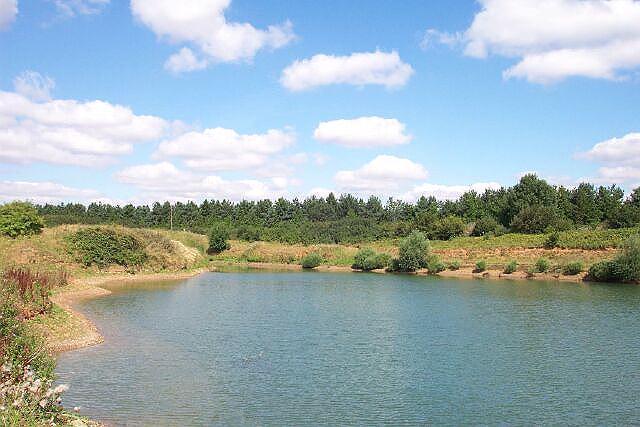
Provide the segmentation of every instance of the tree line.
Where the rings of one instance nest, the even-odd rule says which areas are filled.
[[[500,234],[508,232],[537,233],[566,230],[579,227],[623,228],[636,226],[640,221],[640,188],[635,189],[627,198],[622,189],[616,185],[604,186],[583,183],[574,188],[554,186],[532,174],[523,176],[515,186],[482,192],[468,191],[455,200],[440,201],[433,197],[421,197],[414,204],[391,198],[385,202],[374,196],[364,199],[348,194],[288,200],[287,199],[233,202],[226,200],[205,200],[201,203],[155,203],[151,206],[118,206],[102,203],[93,203],[87,206],[75,203],[55,205],[51,204],[37,205],[37,209],[49,226],[64,224],[119,224],[132,227],[161,228],[173,228],[205,233],[213,226],[222,226],[228,229],[232,237],[248,241],[263,240],[291,243],[344,243],[370,241],[384,238],[408,236],[413,230],[420,230],[432,239],[447,239],[467,233],[474,235]]]

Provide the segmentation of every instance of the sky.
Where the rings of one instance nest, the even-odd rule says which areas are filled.
[[[332,192],[414,201],[422,195],[451,200],[466,191],[513,185],[525,173],[534,172],[556,185],[573,186],[584,180],[601,185],[617,184],[628,191],[640,185],[640,0],[295,0],[0,0],[0,201],[146,203],[169,200],[300,198]]]

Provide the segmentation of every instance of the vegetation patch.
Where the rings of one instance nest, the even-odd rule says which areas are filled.
[[[15,238],[21,236],[27,236],[37,234],[41,232],[44,226],[44,222],[42,218],[38,213],[35,207],[29,203],[21,202],[13,202],[0,206],[0,234]]]
[[[142,243],[137,237],[123,230],[117,230],[113,228],[99,227],[92,227],[79,230],[71,235],[68,239],[69,247],[79,262],[86,266],[96,265],[100,268],[104,268],[114,264],[129,268],[135,268],[139,267],[148,259]]]
[[[354,256],[354,263],[352,264],[352,268],[357,270],[368,271],[387,268],[391,262],[391,256],[385,253],[378,253],[370,248],[362,248]]]
[[[302,258],[301,262],[301,266],[305,269],[312,269],[317,267],[321,265],[323,261],[323,259],[321,255],[317,253],[311,253]]]

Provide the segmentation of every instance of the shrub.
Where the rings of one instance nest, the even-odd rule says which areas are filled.
[[[486,271],[487,267],[487,265],[486,261],[482,260],[476,262],[475,268],[474,272],[478,272],[477,273]]]
[[[460,269],[461,265],[460,261],[455,260],[451,262],[450,261],[448,268],[453,271],[458,270]]]
[[[312,269],[317,267],[322,264],[323,260],[322,256],[320,254],[316,253],[310,253],[302,258],[301,262],[301,266],[305,269]]]
[[[392,269],[396,271],[409,272],[413,272],[421,268],[426,267],[427,261],[427,257],[430,252],[430,245],[428,240],[423,233],[414,231],[406,238],[401,241],[399,247],[399,257],[392,262]]]
[[[471,235],[477,237],[492,234],[496,234],[499,228],[499,225],[495,218],[491,217],[483,217],[478,220],[475,224]]]
[[[78,231],[69,237],[68,241],[71,251],[76,254],[77,259],[86,266],[96,265],[101,268],[114,264],[120,265],[126,267],[133,267],[142,265],[146,260],[147,256],[144,250],[142,243],[134,236],[126,232],[108,228],[95,227],[97,228],[86,228]]]
[[[430,234],[431,237],[438,240],[449,240],[455,237],[460,236],[464,234],[465,227],[465,223],[461,218],[454,216],[448,216],[435,222],[433,226],[433,229]]]
[[[515,272],[516,272],[518,264],[517,263],[515,260],[511,260],[505,267],[504,272],[506,274],[511,274]]]
[[[623,282],[629,280],[630,273],[626,266],[620,264],[615,260],[611,260],[609,261],[603,261],[592,265],[588,271],[588,277],[590,280],[604,282]]]
[[[445,270],[446,266],[442,263],[440,259],[437,255],[434,254],[427,257],[427,261],[426,266],[427,269],[429,274],[436,274],[441,272]]]
[[[386,268],[390,263],[390,255],[382,253],[377,253],[373,250],[368,248],[364,248],[359,250],[354,257],[354,262],[351,268],[359,270],[368,271]]]
[[[228,242],[229,236],[229,232],[227,228],[221,224],[217,224],[212,227],[209,233],[209,246],[207,252],[209,254],[217,254],[229,249],[230,245]]]
[[[0,234],[14,238],[20,236],[26,236],[40,233],[44,225],[43,219],[39,216],[35,207],[29,203],[21,202],[13,202],[0,206]]]
[[[550,265],[549,261],[545,258],[541,258],[536,261],[535,266],[535,271],[539,273],[544,273],[548,271],[549,271]]]
[[[582,272],[584,269],[583,263],[579,261],[573,261],[575,262],[570,262],[563,267],[562,271],[564,275],[576,275]]]
[[[552,249],[558,246],[559,241],[560,237],[559,233],[555,232],[554,232],[550,234],[549,234],[544,243],[544,248],[548,249]]]
[[[620,248],[620,252],[614,261],[621,265],[627,270],[627,276],[624,280],[631,281],[640,280],[640,235],[636,234],[631,236],[625,241],[623,243]]]

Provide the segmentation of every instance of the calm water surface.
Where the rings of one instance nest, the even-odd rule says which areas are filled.
[[[162,284],[115,289],[113,295],[84,303],[81,307],[97,324],[107,339],[103,345],[64,354],[57,365],[60,381],[72,385],[64,402],[69,406],[81,406],[85,414],[113,425],[298,425],[429,425],[433,424],[572,425],[627,425],[640,423],[640,287],[524,282],[476,281],[389,275],[317,273],[210,273],[176,284]]]

